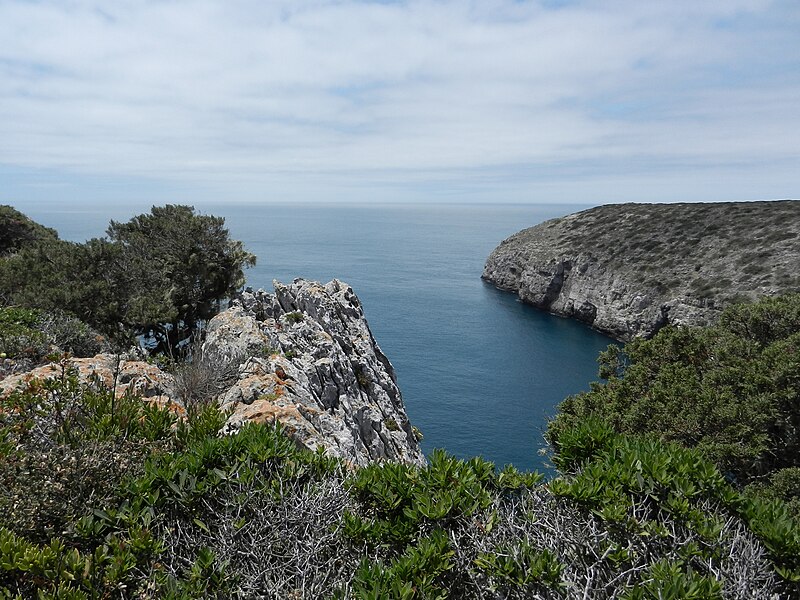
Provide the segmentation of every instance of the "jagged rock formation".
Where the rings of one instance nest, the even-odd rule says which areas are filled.
[[[426,463],[417,439],[418,431],[409,423],[392,365],[375,342],[364,316],[359,299],[349,285],[334,280],[324,285],[299,279],[288,286],[275,282],[275,294],[247,291],[210,321],[199,370],[226,371],[217,381],[213,399],[231,413],[224,432],[231,433],[248,421],[282,423],[287,434],[308,449],[323,448],[326,452],[360,466],[383,459],[419,464]],[[146,362],[102,354],[92,358],[68,360],[84,383],[95,378],[121,395],[129,391],[183,414],[191,399],[180,370],[173,376]],[[60,376],[68,363],[52,363],[0,380],[0,396],[6,395],[27,381]],[[215,377],[205,373],[205,382]]]
[[[506,239],[489,255],[481,278],[503,289],[517,292],[522,301],[553,313],[577,319],[620,340],[651,336],[665,324],[706,325],[714,321],[728,302],[800,290],[800,201],[675,204],[627,204],[602,206],[538,224]]]
[[[359,466],[374,460],[386,459],[421,464],[425,463],[415,432],[407,417],[392,365],[377,345],[369,329],[358,298],[350,286],[336,280],[324,284],[298,279],[287,286],[274,281],[275,293],[246,291],[231,307],[210,321],[204,352],[211,355],[242,357],[238,381],[220,396],[221,405],[233,411],[226,427],[231,431],[247,421],[280,421],[295,440],[311,449],[322,448]]]

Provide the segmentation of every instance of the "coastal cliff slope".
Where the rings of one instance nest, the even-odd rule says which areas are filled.
[[[601,206],[545,222],[521,231],[502,242],[488,257],[481,277],[499,288],[516,292],[522,301],[556,314],[577,319],[618,339],[627,341],[635,337],[650,337],[665,324],[702,325],[712,324],[725,306],[733,301],[800,290],[800,201],[785,200],[764,202],[649,204],[622,204]]]
[[[245,291],[233,306],[210,321],[203,352],[243,357],[236,383],[218,398],[224,408],[233,411],[225,428],[232,430],[249,421],[280,421],[295,440],[311,449],[324,448],[328,453],[360,466],[383,459],[422,465],[426,462],[417,440],[418,433],[409,422],[393,367],[376,342],[365,319],[359,298],[350,286],[335,279],[326,284],[296,278],[290,285],[274,282],[275,293]]]
[[[206,401],[216,402],[230,414],[223,431],[231,434],[247,422],[278,423],[298,445],[313,450],[323,448],[328,455],[344,459],[349,464],[363,466],[382,459],[420,465],[427,463],[417,441],[418,432],[409,422],[392,365],[375,342],[353,288],[337,280],[325,284],[299,279],[286,286],[275,281],[275,293],[245,291],[230,307],[210,320],[198,372],[219,370],[228,373]],[[123,358],[112,354],[100,354],[94,357],[69,359],[68,364],[51,363],[0,379],[0,397],[6,396],[32,379],[57,378],[64,368],[74,368],[85,383],[97,379],[120,396],[131,392],[183,415],[195,398],[180,371],[170,373],[136,357]]]

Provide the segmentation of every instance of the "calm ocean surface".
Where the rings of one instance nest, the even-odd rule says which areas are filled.
[[[326,281],[335,277],[352,285],[360,297],[374,335],[396,370],[410,419],[426,435],[422,445],[426,453],[439,446],[463,459],[478,454],[500,465],[510,462],[521,468],[544,468],[537,451],[544,446],[542,434],[546,421],[563,397],[587,389],[596,376],[596,355],[613,341],[578,323],[549,315],[519,303],[514,295],[499,291],[479,280],[485,258],[501,240],[520,229],[586,207],[557,205],[427,206],[234,205],[198,205],[198,212],[224,216],[232,235],[258,256],[258,265],[247,272],[248,285],[272,290],[272,279],[288,282],[297,277]],[[78,241],[103,235],[109,219],[124,220],[148,210],[148,205],[134,207],[33,205],[15,205],[35,220],[57,229],[63,239]]]

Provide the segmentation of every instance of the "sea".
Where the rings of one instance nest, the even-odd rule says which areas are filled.
[[[218,204],[196,205],[197,212],[225,217],[231,236],[244,242],[245,247],[257,256],[257,265],[247,271],[248,286],[272,290],[272,281],[289,282],[298,277],[325,282],[335,278],[350,284],[359,296],[374,337],[395,368],[411,422],[423,432],[423,451],[441,448],[463,459],[480,455],[500,466],[510,463],[522,469],[550,471],[543,434],[548,420],[556,414],[558,404],[567,396],[586,390],[597,377],[597,355],[614,341],[578,322],[554,316],[520,303],[514,294],[496,289],[479,278],[486,258],[495,246],[516,231],[589,206],[560,205],[344,204]],[[108,204],[67,205],[41,202],[14,205],[36,221],[56,229],[63,240],[80,241],[103,236],[110,219],[123,221],[149,210],[149,206]]]

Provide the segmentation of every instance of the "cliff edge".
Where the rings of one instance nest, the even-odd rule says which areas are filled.
[[[233,411],[225,428],[232,430],[249,421],[280,421],[289,435],[309,449],[324,448],[328,454],[340,457],[360,466],[375,460],[385,459],[421,465],[427,463],[418,444],[418,431],[413,428],[407,416],[393,367],[374,339],[364,316],[360,301],[351,287],[335,279],[326,284],[296,278],[289,286],[274,281],[275,293],[245,291],[232,307],[211,319],[204,347],[204,354],[238,356],[242,358],[238,380],[218,398],[224,408]]]
[[[623,204],[602,206],[554,219],[524,230],[503,241],[488,257],[481,277],[501,289],[517,292],[522,301],[561,316],[575,318],[624,342],[635,337],[649,337],[666,324],[705,325],[714,322],[723,308],[731,302],[800,290],[800,201],[789,200],[762,202],[650,204]]]
[[[194,402],[217,402],[229,415],[223,433],[232,433],[247,422],[278,423],[297,444],[312,450],[321,449],[358,467],[383,459],[419,465],[427,464],[418,442],[419,433],[409,422],[392,365],[375,342],[353,288],[337,280],[325,284],[299,279],[286,286],[275,281],[275,293],[246,291],[227,309],[210,320],[202,350],[188,363],[169,372],[140,359],[106,354],[41,365],[34,369],[0,378],[0,398],[32,380],[58,377],[66,369],[75,369],[83,382],[98,381],[120,396],[126,393],[138,394],[146,401],[169,407],[178,416],[184,415]]]

